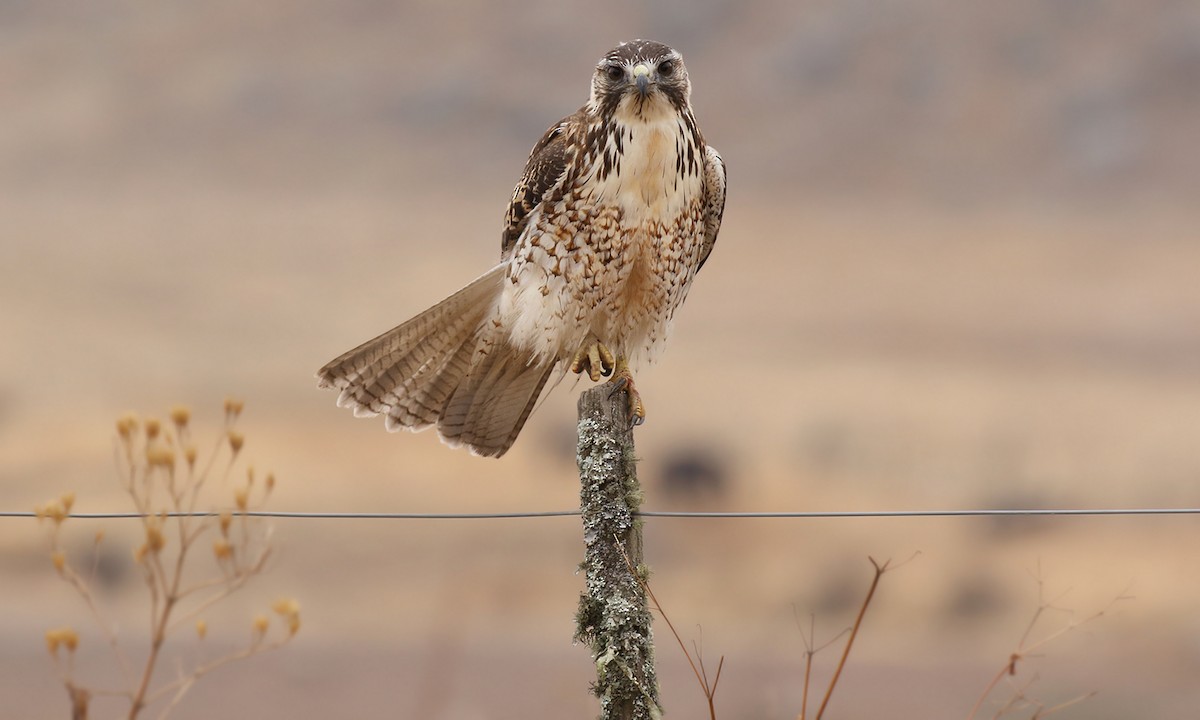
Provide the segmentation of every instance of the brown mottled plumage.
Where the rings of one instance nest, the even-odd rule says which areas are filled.
[[[679,53],[660,43],[639,40],[617,46],[601,60],[593,76],[590,100],[577,112],[552,126],[533,149],[506,215],[500,264],[455,294],[402,325],[333,360],[319,371],[320,386],[340,389],[339,405],[352,407],[357,415],[386,414],[386,428],[419,430],[437,424],[442,439],[453,446],[466,445],[476,454],[499,457],[513,444],[554,368],[570,363],[576,372],[588,369],[594,380],[612,369],[609,361],[587,368],[587,351],[615,354],[619,368],[630,358],[654,359],[670,329],[673,316],[712,249],[720,227],[725,199],[725,166],[719,154],[705,143],[690,108],[690,81]]]

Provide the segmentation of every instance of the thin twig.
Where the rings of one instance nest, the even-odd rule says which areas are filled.
[[[655,609],[666,623],[677,643],[683,652],[705,696],[708,706],[710,720],[716,720],[714,700],[717,680],[719,681],[720,672],[723,666],[724,656],[720,656],[716,678],[711,688],[703,671],[703,662],[701,657],[699,669],[687,647],[649,585],[634,568],[623,547],[618,545],[622,555],[633,576],[651,600]]]
[[[869,588],[851,629],[847,642],[816,715],[817,720],[821,719],[839,680],[864,618],[882,576],[888,569],[890,561],[886,561],[881,565],[872,558],[868,558],[874,568],[875,573]]]
[[[851,631],[850,627],[845,628],[820,646],[814,646],[815,640],[815,614],[810,614],[810,631],[806,636],[798,615],[798,608],[793,604],[793,614],[805,648],[805,663],[801,709],[798,720],[805,720],[807,715],[807,704],[810,687],[811,673],[813,662],[815,655],[830,646],[844,635]]]
[[[133,677],[132,665],[120,645],[115,630],[101,612],[89,587],[69,564],[65,564],[63,570],[63,576],[82,598],[97,625],[101,628],[106,640],[117,658],[122,671],[127,681],[131,682]]]
[[[287,644],[292,636],[287,636],[266,644],[260,641],[240,650],[204,664],[196,666],[191,672],[190,676],[181,676],[172,682],[157,688],[147,696],[147,705],[152,704],[169,694],[174,693],[171,701],[159,717],[164,719],[178,703],[195,682],[205,675],[224,665],[261,653],[276,650]]]
[[[1059,629],[1031,642],[1036,627],[1047,610],[1052,609],[1072,614],[1070,610],[1054,605],[1070,591],[1062,592],[1052,600],[1045,601],[1045,588],[1039,561],[1037,572],[1030,573],[1038,587],[1038,605],[1020,637],[1016,647],[1010,654],[1004,665],[999,668],[986,685],[968,715],[966,720],[975,720],[986,701],[1005,678],[1015,676],[1018,671],[1018,663],[1049,643],[1073,631],[1080,626],[1096,620],[1108,613],[1117,602],[1133,598],[1128,593],[1130,587],[1126,588],[1101,609],[1083,619],[1072,619]],[[999,709],[993,717],[999,717],[1008,712],[1015,700],[1020,699],[1035,704],[1024,695],[1024,690],[1015,690],[1012,698]],[[1039,708],[1033,718],[1044,717],[1051,712],[1056,712],[1060,706],[1045,710]],[[1091,695],[1085,695],[1061,705],[1065,707],[1087,699]]]

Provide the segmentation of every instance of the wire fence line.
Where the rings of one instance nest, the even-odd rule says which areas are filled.
[[[754,512],[720,511],[641,511],[636,514],[642,517],[701,519],[801,519],[991,517],[1136,516],[1200,515],[1200,507],[1154,507],[1148,508],[1068,508],[1046,509],[944,509],[853,511],[776,511]],[[474,513],[336,512],[270,511],[233,511],[233,515],[252,517],[316,520],[461,520],[520,519],[580,516],[580,510]],[[136,512],[75,512],[67,517],[81,519],[138,519],[146,516]],[[166,517],[216,517],[219,511],[167,512]],[[0,518],[33,518],[38,516],[32,511],[0,511]]]

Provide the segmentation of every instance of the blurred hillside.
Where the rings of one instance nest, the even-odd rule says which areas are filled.
[[[453,192],[511,182],[526,151],[545,127],[583,102],[592,63],[604,50],[632,33],[659,38],[684,50],[694,79],[696,108],[710,139],[729,157],[735,192],[793,191],[807,197],[885,195],[958,203],[1096,201],[1150,199],[1192,200],[1200,171],[1200,146],[1194,140],[1200,111],[1200,6],[1181,0],[962,3],[946,0],[906,2],[617,2],[587,20],[570,6],[545,1],[508,6],[493,3],[265,2],[248,5],[227,0],[208,3],[6,3],[0,10],[0,62],[5,111],[0,121],[0,188],[19,189],[194,181],[270,187],[297,185]]]

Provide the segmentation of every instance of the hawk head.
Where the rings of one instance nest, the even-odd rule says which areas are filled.
[[[665,114],[683,113],[689,107],[691,87],[681,54],[662,43],[645,40],[635,40],[617,46],[600,60],[593,77],[588,109],[609,119],[615,115],[646,119]]]

